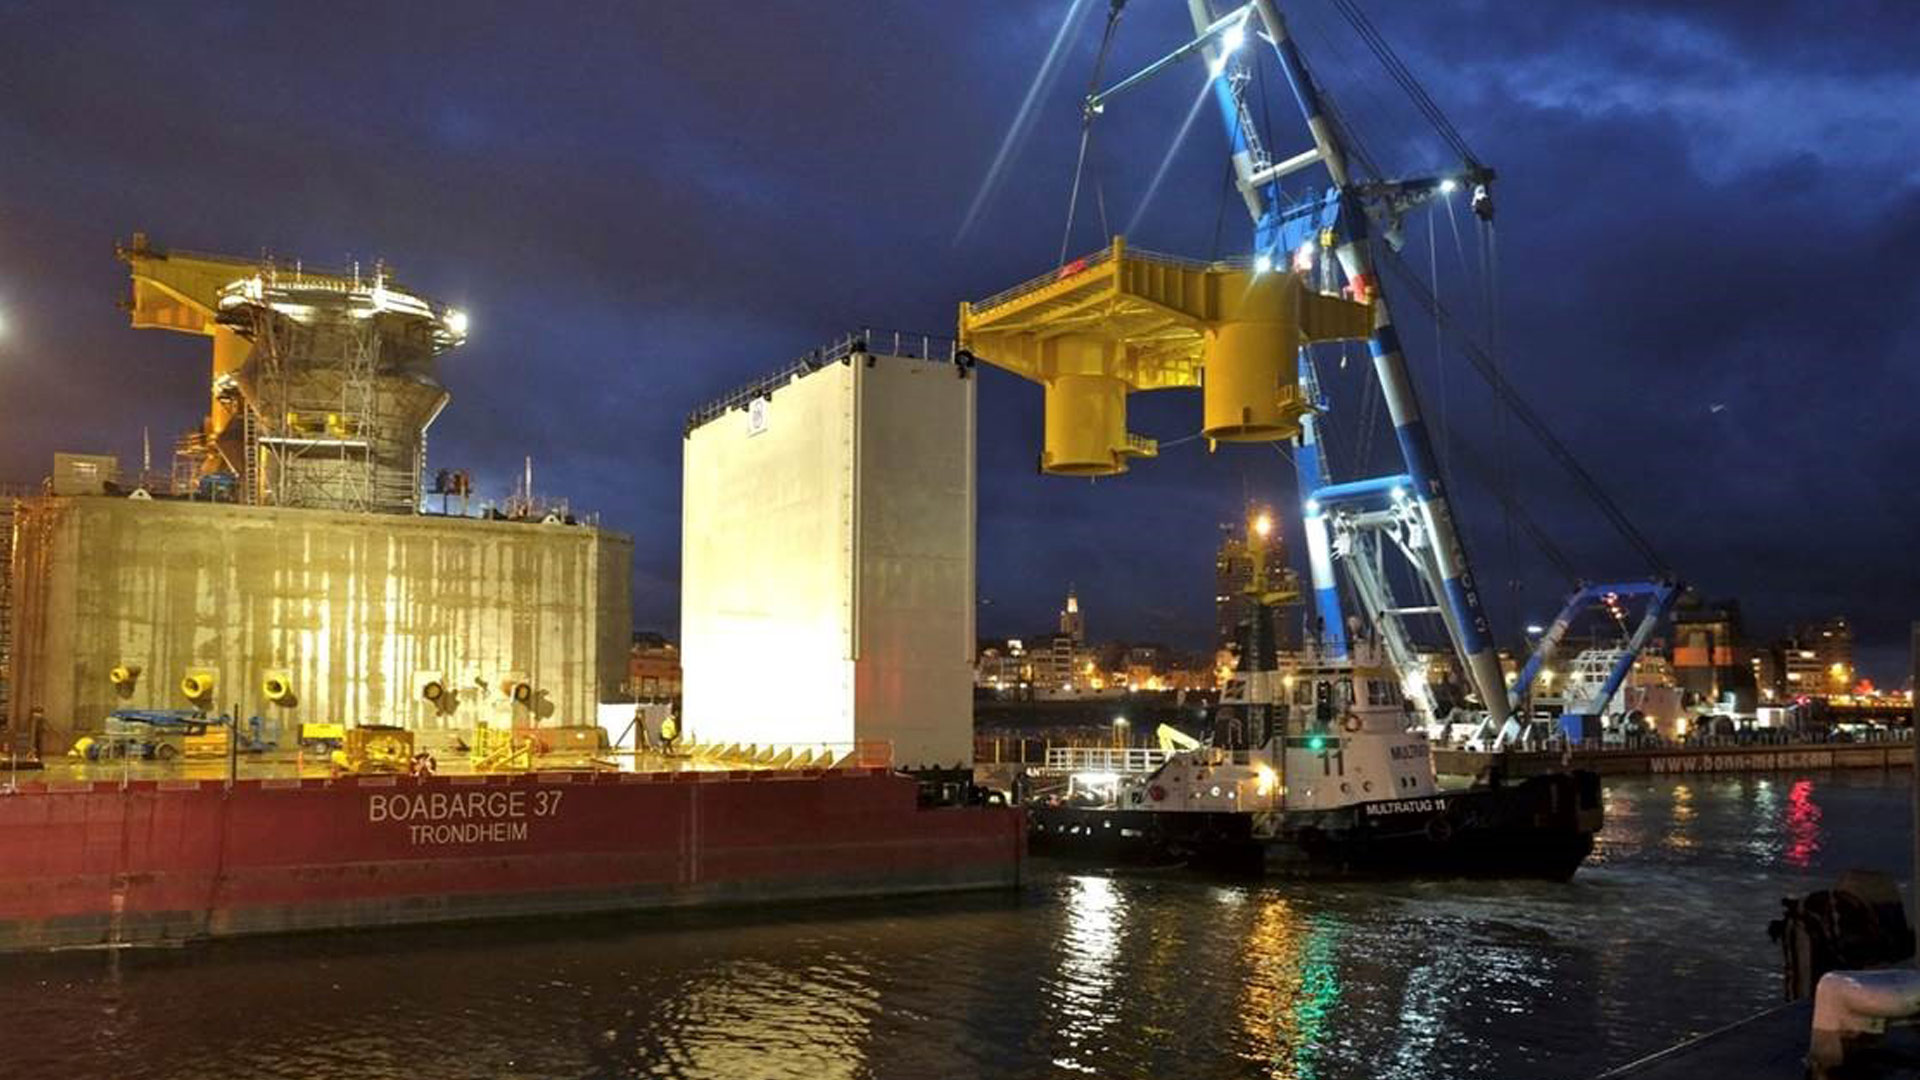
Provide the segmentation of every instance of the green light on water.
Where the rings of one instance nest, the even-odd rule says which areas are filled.
[[[1296,1038],[1293,1057],[1294,1075],[1301,1080],[1316,1080],[1328,1036],[1328,1021],[1341,996],[1335,946],[1341,929],[1338,920],[1327,916],[1319,916],[1312,920],[1300,969],[1300,991],[1294,1003],[1293,1028]]]

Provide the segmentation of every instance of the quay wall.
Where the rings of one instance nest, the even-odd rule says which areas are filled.
[[[1509,776],[1528,776],[1570,767],[1590,770],[1603,775],[1635,775],[1720,772],[1749,772],[1862,768],[1882,769],[1911,767],[1915,752],[1910,742],[1889,741],[1863,744],[1816,743],[1608,749],[1509,753],[1505,755]],[[1436,769],[1441,775],[1474,776],[1486,768],[1494,756],[1460,749],[1438,749],[1434,752]]]

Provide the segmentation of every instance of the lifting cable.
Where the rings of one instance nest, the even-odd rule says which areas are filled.
[[[1513,602],[1509,612],[1515,622],[1516,640],[1525,640],[1521,633],[1525,621],[1518,595],[1522,580],[1517,574],[1515,512],[1518,500],[1511,430],[1512,407],[1495,391],[1494,398],[1497,468],[1503,514],[1503,528],[1508,590]],[[1496,235],[1491,220],[1481,218],[1479,231],[1481,275],[1487,348],[1495,370],[1505,383],[1505,361],[1499,343],[1498,274]]]
[[[1453,442],[1449,419],[1449,406],[1450,390],[1445,354],[1444,325],[1437,315],[1434,320],[1434,356],[1439,385],[1438,431],[1437,464],[1444,483],[1451,487],[1450,468]],[[1437,298],[1440,290],[1440,281],[1437,270],[1437,223],[1435,210],[1430,203],[1428,210],[1429,258],[1429,278]]]
[[[1462,470],[1488,486],[1507,509],[1514,520],[1536,545],[1542,554],[1567,581],[1578,581],[1583,579],[1564,552],[1525,510],[1510,491],[1501,491],[1491,480],[1492,473],[1484,461],[1474,452],[1470,443],[1463,440],[1455,447],[1456,459]]]
[[[1321,25],[1318,12],[1313,7],[1301,7],[1292,16],[1304,20],[1302,44],[1311,36],[1312,52],[1337,60],[1350,83],[1354,101],[1365,107],[1354,114],[1358,115],[1370,109],[1379,120],[1381,130],[1386,128],[1393,113],[1385,98],[1374,90],[1379,80],[1364,71],[1347,53],[1348,35],[1336,36]],[[1362,165],[1374,179],[1385,179],[1387,174],[1378,167],[1378,161],[1358,139],[1358,126],[1347,121],[1338,102],[1346,99],[1343,87],[1343,94],[1322,93],[1322,107],[1346,144],[1349,156]],[[1403,140],[1388,138],[1388,143],[1397,144]]]
[[[1355,466],[1370,473],[1374,439],[1379,428],[1380,405],[1383,398],[1377,376],[1368,364],[1367,374],[1364,379],[1360,415],[1360,425],[1355,450]]]
[[[1413,270],[1387,246],[1379,245],[1376,250],[1379,262],[1396,270],[1414,300],[1453,329],[1460,349],[1482,378],[1507,405],[1513,417],[1530,432],[1554,460],[1562,466],[1617,531],[1631,545],[1657,575],[1668,576],[1668,566],[1646,538],[1558,437],[1499,371],[1489,354],[1464,332]]]
[[[1067,210],[1059,261],[1059,266],[1066,266],[1082,180],[1087,160],[1095,111],[1090,105],[1083,104],[1080,142]],[[1104,31],[1084,102],[1090,100],[1099,92],[1104,68],[1126,0],[1111,0]],[[1101,197],[1100,211],[1103,230],[1106,226],[1104,201]]]
[[[1417,108],[1457,155],[1470,165],[1478,165],[1479,159],[1474,155],[1457,129],[1439,107],[1354,0],[1334,0],[1334,4]]]
[[[1235,168],[1230,157],[1226,165],[1217,211],[1212,243],[1209,257],[1213,262],[1220,259],[1222,235],[1227,206],[1230,201],[1235,178]]]

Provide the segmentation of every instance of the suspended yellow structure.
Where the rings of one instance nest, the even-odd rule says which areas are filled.
[[[1126,432],[1126,396],[1132,392],[1195,387],[1203,391],[1202,435],[1213,441],[1272,441],[1294,437],[1310,407],[1298,388],[1298,351],[1309,342],[1365,339],[1372,325],[1369,305],[1313,290],[1304,276],[1233,263],[1208,263],[1129,249],[1118,236],[1109,248],[978,303],[960,304],[959,344],[982,361],[1042,384],[1045,392],[1045,431],[1040,466],[1047,473],[1096,477],[1124,472],[1131,458],[1158,454],[1156,441]]]

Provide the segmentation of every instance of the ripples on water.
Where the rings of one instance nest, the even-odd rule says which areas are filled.
[[[1232,884],[1168,874],[1102,876],[1039,866],[1021,894],[816,906],[775,916],[699,914],[233,942],[180,951],[0,958],[0,1000],[11,1037],[0,1077],[248,1078],[715,1077],[1283,1077],[1582,1077],[1753,1012],[1775,1000],[1779,961],[1763,930],[1780,896],[1822,886],[1850,865],[1907,873],[1909,811],[1904,773],[1610,781],[1607,827],[1594,858],[1573,883]]]

